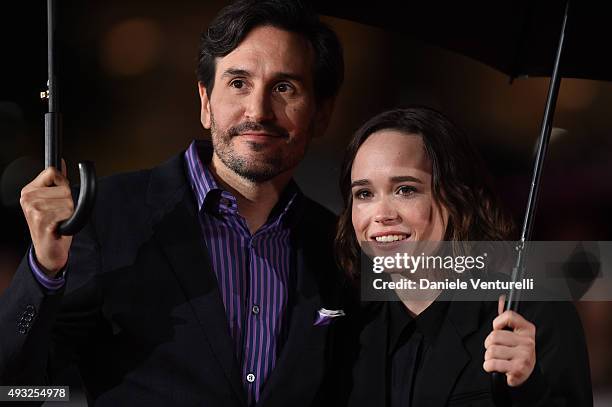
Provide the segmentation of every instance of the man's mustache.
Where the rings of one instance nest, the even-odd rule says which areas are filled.
[[[227,132],[228,136],[233,137],[237,136],[248,131],[254,131],[259,132],[268,133],[274,136],[283,137],[285,138],[289,136],[288,131],[281,127],[270,123],[261,123],[249,121],[248,122],[244,122],[230,128]]]

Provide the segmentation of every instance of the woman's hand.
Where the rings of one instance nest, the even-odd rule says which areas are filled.
[[[508,385],[512,387],[520,386],[529,378],[534,368],[536,359],[535,342],[536,326],[514,311],[504,311],[504,297],[500,297],[497,316],[493,321],[493,330],[485,340],[484,345],[486,350],[483,367],[485,371],[505,373]],[[512,330],[505,330],[508,326]]]

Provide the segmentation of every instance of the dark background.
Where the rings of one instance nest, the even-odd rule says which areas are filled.
[[[59,0],[59,33],[63,46],[58,52],[64,120],[64,153],[72,181],[78,180],[77,160],[93,159],[99,176],[153,166],[186,148],[192,139],[208,136],[200,125],[195,70],[199,34],[225,2],[186,0],[179,2],[132,0],[87,1]],[[314,141],[307,158],[297,171],[297,180],[306,193],[337,212],[341,204],[337,189],[338,172],[343,151],[353,131],[368,118],[386,109],[415,103],[433,106],[450,116],[474,141],[493,174],[497,190],[520,226],[529,186],[534,149],[546,96],[548,78],[521,78],[510,85],[506,76],[469,58],[374,28],[334,18],[324,18],[338,33],[345,48],[346,78],[328,134]],[[612,141],[612,83],[563,78],[535,225],[534,240],[612,240],[612,190],[610,186]],[[28,245],[28,232],[18,204],[20,188],[42,169],[45,103],[38,98],[47,81],[45,1],[29,0],[25,2],[4,2],[0,7],[0,239],[0,292],[5,288]],[[612,383],[612,354],[608,346],[612,337],[612,307],[606,302],[578,303],[588,339],[594,385],[599,396],[609,391]]]

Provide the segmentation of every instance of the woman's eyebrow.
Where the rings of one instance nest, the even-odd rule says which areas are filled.
[[[370,183],[371,182],[367,179],[359,179],[361,180],[356,180],[351,182],[351,188],[355,187],[356,186],[360,186],[369,185]]]
[[[395,177],[391,177],[391,181],[396,182],[413,182],[422,184],[423,182],[418,178],[411,176],[393,176]]]

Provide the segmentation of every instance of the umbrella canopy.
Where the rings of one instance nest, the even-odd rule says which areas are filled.
[[[382,0],[364,3],[314,0],[314,7],[321,14],[337,17],[398,32],[420,40],[464,55],[488,65],[513,78],[524,76],[551,76],[566,1],[558,0],[474,1],[402,1]],[[607,51],[611,35],[609,28],[609,16],[604,10],[604,6],[593,2],[576,2],[571,3],[560,74],[563,77],[602,80],[612,80],[612,55]]]

